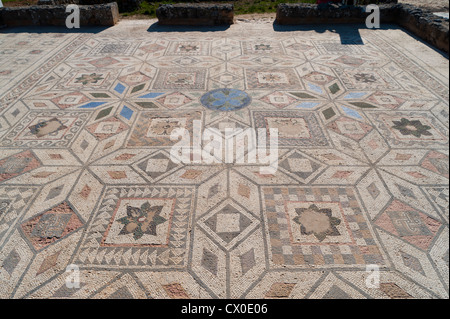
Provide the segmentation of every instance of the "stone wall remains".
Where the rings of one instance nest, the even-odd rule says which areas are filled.
[[[228,25],[234,23],[234,8],[232,4],[193,4],[182,3],[172,5],[168,4],[162,5],[157,9],[156,14],[160,25],[206,25],[210,26],[215,25]]]
[[[81,26],[111,26],[117,23],[119,19],[119,10],[116,2],[104,4],[89,4],[96,2],[111,1],[109,0],[40,0],[38,6],[4,8],[0,8],[0,26],[42,26],[47,25],[64,26],[67,15],[65,8],[68,3],[80,4]],[[395,23],[448,54],[449,50],[449,21],[439,17],[430,12],[412,5],[398,4],[396,0],[366,0],[372,2],[386,2],[393,1],[393,4],[379,4],[381,23]],[[276,23],[283,25],[309,24],[364,23],[369,13],[365,13],[365,6],[352,6],[336,4],[300,4],[279,4],[277,10]],[[227,25],[234,23],[234,9],[232,4],[206,4],[181,3],[172,5],[161,5],[157,10],[156,14],[161,25]],[[143,0],[118,0],[133,6],[137,5]]]
[[[41,5],[25,7],[20,7],[0,8],[0,25],[5,25],[9,27],[20,26],[65,26],[68,13],[66,13],[66,5]],[[119,13],[117,3],[113,2],[108,4],[86,5],[80,5],[80,26],[113,26],[119,21]]]
[[[449,21],[441,18],[426,10],[421,9],[415,6],[406,4],[379,4],[381,23],[397,24],[446,53],[449,54]],[[277,9],[276,22],[281,25],[326,24],[351,23],[360,24],[365,23],[366,19],[371,12],[365,12],[365,6],[348,6],[337,4],[313,5],[315,4],[280,4]]]

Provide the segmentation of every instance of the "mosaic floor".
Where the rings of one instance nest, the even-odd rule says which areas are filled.
[[[272,24],[240,23],[216,32],[148,32],[149,21],[123,21],[115,27],[98,32],[59,32],[54,30],[6,29],[0,35],[0,298],[449,298],[449,112],[448,59],[394,26],[385,30],[355,30],[350,26],[321,30],[274,30]],[[175,128],[182,127],[192,131],[195,120],[201,121],[202,128],[215,128],[222,132],[227,128],[277,128],[279,132],[278,170],[273,174],[261,174],[257,164],[185,164],[172,161],[169,153],[175,142],[168,137]],[[80,267],[80,288],[67,287],[67,265]],[[371,287],[368,282],[373,264],[379,267],[379,285]]]

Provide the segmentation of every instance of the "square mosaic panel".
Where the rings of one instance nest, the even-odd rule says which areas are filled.
[[[378,112],[369,115],[376,127],[383,133],[385,138],[391,146],[400,147],[410,147],[429,148],[438,146],[445,147],[448,145],[448,130],[433,116],[424,112]]]
[[[198,68],[177,68],[173,69],[160,69],[156,78],[155,82],[153,86],[154,89],[199,89],[204,90],[206,86],[206,80],[207,70]]]
[[[423,140],[438,141],[443,141],[447,140],[446,136],[439,130],[439,128],[434,127],[430,120],[423,116],[419,116],[413,117],[411,116],[407,119],[404,117],[397,115],[398,116],[386,115],[382,115],[378,118],[380,118],[390,130],[396,140],[407,141],[419,141]]]
[[[180,128],[184,128],[191,132],[192,132],[193,120],[201,120],[202,115],[202,111],[193,111],[189,112],[142,112],[139,117],[133,129],[127,144],[129,147],[140,146],[173,146],[178,141],[171,141],[170,136],[173,130]]]
[[[400,85],[389,75],[384,71],[380,69],[375,70],[371,69],[367,69],[359,68],[350,69],[344,68],[346,69],[335,69],[338,76],[346,87],[347,89],[368,90],[395,90],[401,89]]]
[[[332,41],[314,41],[315,46],[317,47],[322,54],[363,54],[365,53],[363,49],[362,49],[360,45],[348,43],[344,44],[342,42]]]
[[[176,42],[172,42],[169,47],[165,55],[173,55],[194,56],[202,56],[209,55],[210,47],[210,42],[204,41],[178,41]]]
[[[99,71],[101,70],[83,69],[79,69],[71,71],[65,75],[63,80],[58,82],[55,87],[56,89],[65,90],[81,89],[108,90],[112,86],[114,81],[117,76],[118,72],[115,70],[107,70]]]
[[[262,41],[243,41],[242,44],[243,54],[246,55],[270,55],[268,56],[283,54],[283,50],[279,42],[264,40],[260,40]]]
[[[125,42],[122,41],[118,42],[114,42],[100,43],[92,49],[89,55],[94,56],[113,55],[125,55],[125,56],[133,54],[137,48],[138,44],[137,43]]]
[[[327,138],[320,125],[314,113],[308,112],[278,111],[255,111],[253,115],[256,128],[263,128],[267,130],[271,128],[278,129],[278,142],[280,146],[302,146],[306,147],[311,146],[325,146],[329,145]]]
[[[267,238],[271,256],[270,261],[273,267],[318,265],[327,267],[336,266],[351,266],[373,264],[384,265],[385,262],[376,239],[373,235],[364,215],[363,210],[356,197],[356,191],[352,188],[304,187],[263,187],[262,192],[266,215]]]
[[[247,84],[248,89],[279,89],[281,86],[284,89],[291,89],[298,90],[303,88],[303,87],[297,75],[293,69],[278,68],[274,69],[267,69],[260,68],[256,69],[245,69],[245,73]]]
[[[160,267],[183,267],[186,263],[189,235],[188,230],[193,209],[194,189],[189,187],[123,187],[106,189],[106,194],[94,216],[93,220],[79,249],[76,258],[77,262],[85,266],[93,266],[108,267],[125,266],[137,268]]]
[[[68,146],[73,139],[86,122],[89,116],[88,112],[31,112],[24,117],[22,121],[18,124],[1,140],[0,145],[2,146],[23,147],[32,146],[37,148],[42,147],[48,147],[57,146],[61,147]]]

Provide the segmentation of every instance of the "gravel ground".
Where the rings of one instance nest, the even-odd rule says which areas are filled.
[[[427,9],[433,12],[448,12],[449,10],[449,1],[447,0],[399,0],[399,3],[405,3],[415,5],[421,8]]]

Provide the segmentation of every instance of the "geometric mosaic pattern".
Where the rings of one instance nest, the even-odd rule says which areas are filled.
[[[350,188],[303,188],[295,187],[293,188],[262,188],[268,228],[271,258],[274,267],[286,265],[356,265],[377,264],[381,266],[385,261],[378,248],[377,241],[363,215],[354,190]]]
[[[401,30],[360,30],[362,45],[344,36],[351,26],[335,27],[339,33],[305,31],[275,32],[271,24],[238,22],[227,30],[206,33],[148,32],[149,21],[121,21],[119,25],[98,33],[0,33],[0,298],[393,298],[448,298],[449,284],[449,121],[448,73],[438,73],[436,65],[448,70],[448,60],[418,42],[416,50],[406,49],[393,38],[413,39]],[[223,133],[228,128],[279,129],[278,170],[272,174],[262,174],[258,164],[176,163],[170,159],[171,133],[180,127],[192,132],[199,122],[202,129],[213,128]],[[80,268],[80,289],[66,287],[66,267],[72,263]],[[366,267],[374,264],[381,268],[379,288],[368,288]],[[438,63],[430,68],[425,61],[407,52],[423,52]]]
[[[108,189],[105,194],[105,198],[97,215],[93,220],[85,238],[74,261],[94,266],[98,265],[104,268],[110,266],[114,269],[120,266],[140,266],[146,270],[151,264],[156,268],[171,267],[176,268],[186,264],[187,250],[189,218],[192,214],[192,203],[194,196],[192,188],[132,188],[118,188]]]

